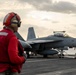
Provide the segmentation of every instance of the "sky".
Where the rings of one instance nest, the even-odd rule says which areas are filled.
[[[21,19],[21,27],[19,28],[19,32],[23,37],[26,41],[27,37],[28,26],[29,27],[34,27],[35,33],[36,33],[36,37],[42,37],[47,36],[53,34],[53,31],[67,31],[65,32],[71,36],[76,37],[76,0],[0,0],[0,29],[2,29],[3,25],[3,20],[6,14],[10,12],[14,12],[20,15]]]

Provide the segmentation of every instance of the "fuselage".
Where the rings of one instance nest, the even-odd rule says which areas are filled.
[[[32,40],[55,40],[53,41],[62,40],[58,42],[52,42],[39,44],[33,45],[33,48],[39,50],[47,49],[56,48],[63,48],[67,46],[68,47],[76,47],[76,38],[68,37],[63,37],[53,36],[50,36],[46,37],[34,39]]]

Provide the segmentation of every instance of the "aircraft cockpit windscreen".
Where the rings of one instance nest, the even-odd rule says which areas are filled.
[[[71,37],[69,35],[64,32],[66,31],[56,31],[58,32],[54,32],[54,36],[61,37],[68,37],[66,38]]]

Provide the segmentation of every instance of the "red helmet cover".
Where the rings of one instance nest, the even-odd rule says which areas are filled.
[[[19,14],[18,16],[16,13],[12,12],[10,13],[8,13],[5,17],[3,21],[3,25],[7,26],[11,25],[11,20],[15,15],[17,19],[19,22],[20,20]]]

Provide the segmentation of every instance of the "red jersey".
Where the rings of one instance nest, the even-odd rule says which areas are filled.
[[[21,67],[20,66],[25,62],[25,58],[23,56],[19,56],[18,44],[18,40],[14,33],[10,30],[8,29],[4,29],[0,31],[0,72],[3,72],[9,68],[10,68],[12,72],[20,72]]]

